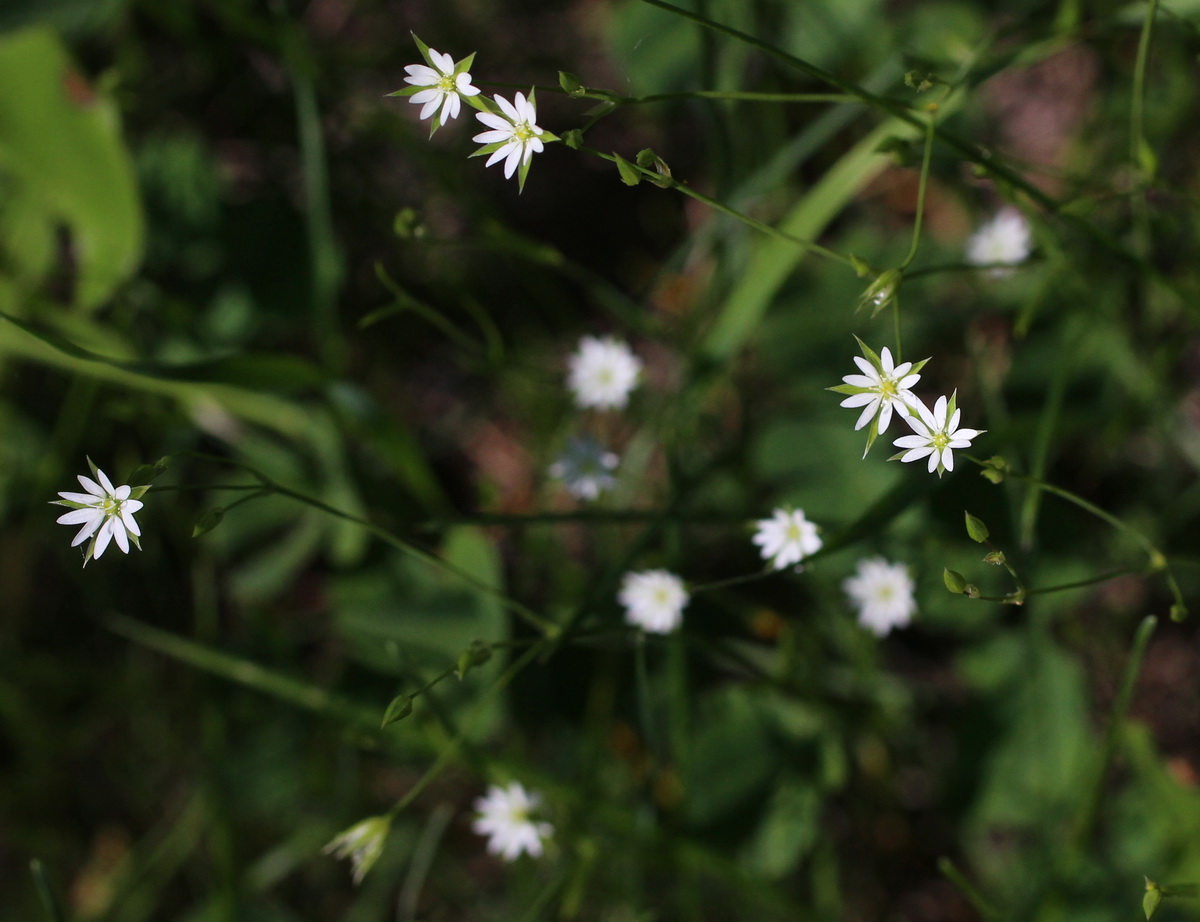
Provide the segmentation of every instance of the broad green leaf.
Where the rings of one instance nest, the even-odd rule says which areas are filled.
[[[143,217],[130,157],[122,141],[115,102],[91,85],[72,61],[60,39],[48,28],[32,28],[0,37],[0,174],[16,184],[32,223],[28,232],[31,241],[44,236],[47,228],[65,224],[70,234],[77,275],[73,301],[82,307],[96,307],[138,268],[143,246]],[[23,246],[28,270],[36,269],[44,259],[44,240]]]

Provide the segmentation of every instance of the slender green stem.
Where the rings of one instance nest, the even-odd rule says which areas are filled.
[[[628,105],[685,100],[693,98],[756,101],[790,103],[833,103],[862,102],[858,97],[844,93],[777,93],[746,91],[692,91],[686,92],[655,94],[638,97],[620,97],[621,105]]]
[[[1145,77],[1154,24],[1159,5],[1159,0],[1149,0],[1140,36],[1133,78],[1130,125],[1131,161],[1142,167],[1144,179],[1152,178],[1150,149],[1146,140],[1144,127]]]
[[[689,593],[694,596],[701,593],[759,581],[778,575],[782,571],[774,570],[766,570],[707,583],[689,586]]]
[[[356,524],[381,540],[407,555],[450,573],[483,594],[492,598],[547,636],[556,636],[560,628],[522,603],[481,579],[439,557],[435,554],[400,538],[384,528],[366,519],[335,507],[321,500],[280,484],[252,466],[226,458],[187,450],[181,454],[236,467],[245,471],[260,480],[264,488],[279,495],[287,497],[338,519]]]
[[[1076,827],[1074,839],[1077,855],[1085,852],[1098,819],[1104,795],[1104,786],[1112,763],[1115,757],[1118,743],[1132,700],[1135,685],[1148,644],[1157,624],[1155,616],[1146,616],[1137,629],[1118,695],[1114,701],[1104,741],[1102,755],[1085,796],[1083,809]]]
[[[38,894],[50,922],[65,922],[66,918],[59,902],[51,886],[43,864],[39,859],[33,859],[30,863],[30,868]]]
[[[893,299],[892,307],[893,323],[893,332],[896,351],[895,363],[898,364],[903,361],[902,338],[902,331],[899,298],[898,293]]]
[[[393,818],[413,802],[458,754],[469,730],[465,729],[460,731],[442,748],[438,757],[417,782],[387,811],[386,816]],[[509,666],[474,706],[471,717],[467,719],[468,724],[482,712],[485,704],[507,686],[542,650],[544,643],[537,643],[532,646]]]
[[[816,243],[792,235],[757,220],[739,211],[672,178],[630,162],[630,167],[655,184],[673,189],[707,205],[717,211],[770,236],[793,243],[820,256],[848,265],[853,265],[850,258]],[[609,154],[590,148],[582,146],[578,149],[613,163],[617,162],[615,155]]]
[[[1003,914],[985,898],[981,892],[954,864],[948,857],[941,856],[937,863],[939,871],[953,884],[957,887],[980,915],[984,919],[996,922],[1004,918]]]
[[[930,171],[931,157],[936,127],[936,116],[937,108],[935,104],[929,106],[922,163],[920,174],[916,213],[913,227],[911,245],[907,256],[900,267],[901,271],[907,269],[914,259],[918,251],[924,215],[929,171]]]

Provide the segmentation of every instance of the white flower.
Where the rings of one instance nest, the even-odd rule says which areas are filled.
[[[499,855],[507,861],[513,861],[523,852],[539,858],[543,852],[543,841],[553,834],[553,827],[545,822],[536,822],[530,819],[530,814],[540,803],[539,794],[527,792],[520,783],[514,782],[505,787],[490,785],[485,796],[475,799],[474,806],[479,814],[473,824],[474,832],[490,837],[486,848],[490,853]]]
[[[920,374],[916,373],[926,360],[915,366],[911,361],[895,365],[889,348],[884,347],[878,357],[863,345],[866,357],[855,356],[853,360],[862,373],[843,376],[843,385],[830,389],[851,394],[838,405],[850,408],[863,408],[855,425],[856,431],[861,429],[877,416],[876,434],[886,431],[890,423],[894,408],[898,408],[901,415],[908,415],[909,406],[918,401],[910,389],[920,380]]]
[[[915,434],[894,440],[894,446],[905,450],[892,457],[906,463],[929,456],[928,472],[938,471],[940,477],[944,469],[952,472],[954,464],[952,450],[970,448],[971,441],[985,431],[959,427],[961,412],[956,406],[956,393],[948,399],[944,396],[939,397],[932,412],[920,400],[913,406],[917,413],[904,417]]]
[[[807,520],[802,510],[788,511],[782,508],[774,510],[772,518],[758,521],[758,529],[752,540],[760,547],[763,558],[771,561],[775,569],[782,569],[792,563],[799,563],[802,559],[815,553],[821,548],[822,544],[815,525]]]
[[[626,621],[651,633],[669,633],[678,627],[682,620],[682,611],[689,600],[689,596],[680,578],[664,569],[625,573],[618,596],[620,603],[626,608]]]
[[[72,548],[91,538],[84,562],[101,556],[113,540],[123,553],[129,553],[130,541],[140,549],[140,528],[133,517],[145,504],[132,496],[133,488],[126,484],[115,488],[103,471],[92,466],[92,470],[99,482],[83,475],[77,477],[86,493],[59,492],[60,499],[51,503],[68,507],[72,510],[60,516],[56,521],[61,524],[82,526],[72,542]],[[139,495],[145,491],[139,488]]]
[[[536,110],[533,95],[528,99],[521,93],[517,92],[512,103],[500,96],[495,96],[494,100],[503,115],[486,112],[476,112],[476,118],[490,129],[474,136],[473,140],[487,146],[499,144],[485,163],[486,167],[504,159],[504,178],[510,178],[519,165],[528,165],[533,154],[544,149],[543,136],[545,131],[536,125]]]
[[[1024,261],[1029,255],[1031,242],[1031,229],[1024,215],[1014,208],[1003,208],[989,221],[978,228],[968,241],[966,248],[966,260],[973,265],[996,267],[989,274],[996,278],[1012,271],[1002,267],[1016,265]]]
[[[332,854],[339,859],[350,857],[352,865],[352,874],[354,882],[358,884],[376,861],[381,853],[389,831],[391,819],[388,815],[366,818],[340,833],[324,847],[323,852]]]
[[[461,109],[460,97],[473,97],[482,91],[471,84],[471,74],[464,69],[460,71],[450,56],[428,48],[428,58],[433,67],[422,64],[406,65],[405,70],[408,75],[405,82],[419,89],[410,98],[410,103],[424,105],[418,117],[423,120],[431,116],[440,109],[437,122],[443,124],[457,117]]]
[[[637,385],[643,363],[624,342],[611,337],[600,338],[584,336],[581,341],[578,350],[568,358],[568,387],[573,393],[576,405],[582,408],[623,408],[627,403],[630,393]]]
[[[617,482],[612,473],[619,466],[619,457],[592,437],[574,437],[569,440],[565,451],[549,468],[549,475],[562,481],[573,497],[585,500],[595,500],[604,490],[611,489]]]
[[[886,634],[893,628],[906,626],[917,609],[913,596],[914,584],[904,563],[891,564],[882,558],[869,558],[858,561],[856,574],[843,582],[844,590],[858,609],[859,623],[879,636]]]

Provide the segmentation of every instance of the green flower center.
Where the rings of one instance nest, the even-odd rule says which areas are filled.
[[[121,511],[122,502],[110,494],[106,495],[100,507],[106,516],[119,516]]]
[[[787,528],[785,533],[786,537],[789,542],[800,542],[802,538],[801,530],[797,524],[793,521]]]
[[[933,434],[931,438],[930,443],[936,450],[941,451],[947,447],[951,440],[944,430]]]
[[[437,89],[445,93],[451,93],[456,92],[456,75],[450,74],[440,78],[435,85]]]
[[[528,122],[515,123],[513,134],[514,138],[523,143],[537,136]],[[606,371],[602,374],[609,379],[611,378],[611,372]]]
[[[888,377],[883,377],[879,388],[882,396],[894,398],[898,396],[898,391],[895,379]]]

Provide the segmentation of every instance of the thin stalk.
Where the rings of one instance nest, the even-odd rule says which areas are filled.
[[[39,859],[33,859],[30,863],[30,868],[38,894],[50,922],[66,922],[66,918],[59,902],[52,889],[43,864]]]
[[[1145,94],[1145,77],[1154,24],[1159,5],[1159,0],[1149,0],[1140,36],[1133,78],[1130,124],[1130,154],[1132,162],[1142,167],[1145,180],[1152,178],[1152,171],[1149,167],[1151,158],[1147,156],[1151,153],[1145,137],[1144,120]]]
[[[981,892],[954,864],[948,857],[943,856],[938,859],[937,865],[939,870],[963,895],[983,918],[992,922],[998,922],[1004,918],[1003,914],[985,898]]]
[[[899,268],[902,272],[911,264],[917,253],[919,245],[925,208],[928,177],[930,169],[932,151],[936,125],[936,104],[929,104],[922,163],[919,180],[917,207],[912,234],[912,238],[909,253]]]
[[[1084,800],[1084,807],[1076,828],[1074,839],[1077,854],[1082,854],[1086,849],[1097,822],[1104,793],[1104,785],[1116,753],[1119,738],[1131,704],[1135,685],[1149,641],[1157,625],[1157,619],[1153,616],[1146,616],[1138,626],[1118,694],[1114,702],[1105,736],[1102,755]]]
[[[672,178],[630,162],[631,167],[656,185],[673,189],[707,205],[717,211],[770,236],[793,243],[813,253],[851,267],[854,263],[846,256],[808,240],[793,236],[753,218]],[[580,150],[613,163],[617,162],[616,156],[590,148],[580,146]]]

